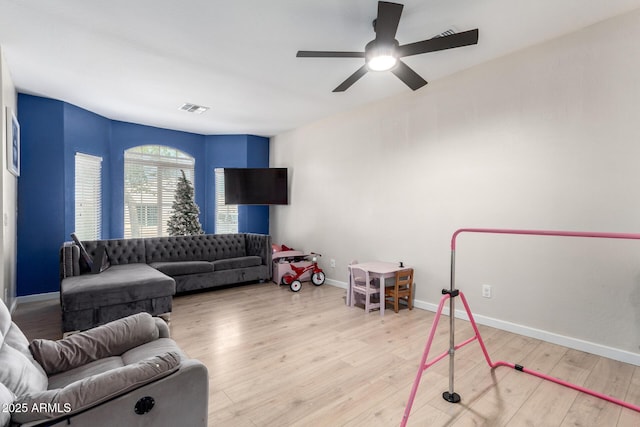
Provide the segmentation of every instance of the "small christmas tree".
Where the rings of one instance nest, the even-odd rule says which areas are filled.
[[[170,236],[197,235],[204,234],[204,232],[198,218],[200,212],[198,207],[194,200],[194,188],[186,176],[183,170],[181,169],[182,177],[179,177],[176,189],[175,198],[172,206],[173,212],[167,223],[167,230]]]

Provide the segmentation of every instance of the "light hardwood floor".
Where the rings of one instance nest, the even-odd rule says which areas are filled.
[[[381,319],[377,312],[366,314],[359,308],[344,306],[345,290],[327,285],[316,287],[306,282],[298,294],[271,283],[242,286],[176,297],[171,321],[172,336],[191,357],[202,360],[208,366],[210,379],[209,426],[395,426],[399,425],[434,316],[432,312],[402,308],[398,314],[389,309]],[[409,420],[408,426],[484,426],[491,427],[549,426],[640,427],[639,413],[505,367],[490,370],[477,343],[471,343],[456,353],[455,389],[462,397],[461,404],[449,404],[440,396],[448,387],[448,364],[446,359],[425,371]],[[481,334],[493,359],[517,363],[596,390],[640,406],[640,367],[630,365],[480,325]],[[29,338],[60,338],[59,307],[55,301],[20,304],[13,317]],[[448,349],[448,319],[442,318],[432,350],[433,356]],[[458,343],[472,335],[468,322],[457,320],[455,328]]]

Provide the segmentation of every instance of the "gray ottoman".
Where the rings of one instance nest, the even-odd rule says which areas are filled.
[[[158,315],[170,313],[172,308],[172,297],[175,293],[176,288],[174,279],[143,263],[126,264],[114,265],[99,274],[66,277],[61,283],[61,302],[63,317],[63,331],[83,330],[115,320],[139,312],[147,312],[153,315]]]

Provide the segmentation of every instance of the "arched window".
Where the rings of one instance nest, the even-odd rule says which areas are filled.
[[[125,151],[124,156],[124,237],[150,237],[167,236],[167,221],[171,214],[178,178],[183,170],[187,178],[193,183],[195,159],[186,153],[171,147],[158,145],[145,145],[131,148]]]

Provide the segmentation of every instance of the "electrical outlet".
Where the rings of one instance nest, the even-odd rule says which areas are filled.
[[[482,285],[482,297],[487,298],[491,298],[492,296],[492,287],[489,285]]]
[[[334,268],[336,267],[336,263],[335,259],[331,259],[330,261],[330,265],[333,269]]]

